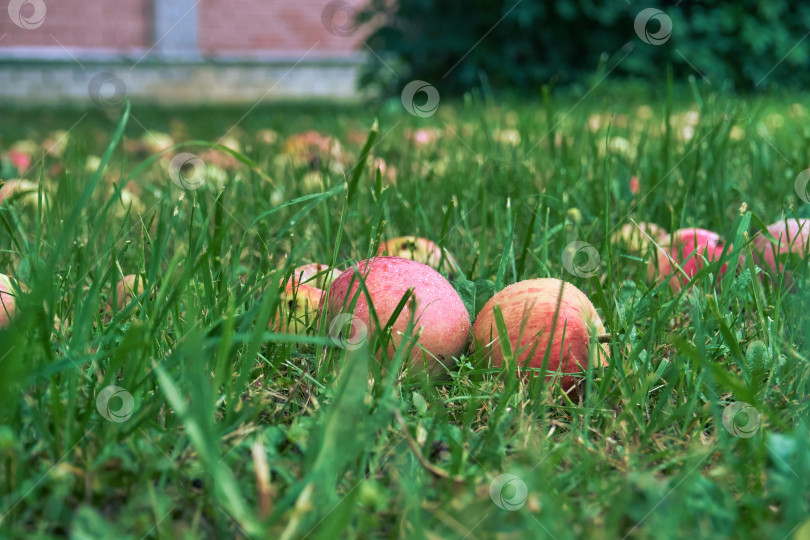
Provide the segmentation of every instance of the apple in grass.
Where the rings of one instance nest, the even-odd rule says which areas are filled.
[[[317,322],[320,311],[321,301],[324,291],[342,271],[325,264],[315,262],[296,267],[287,281],[281,294],[280,302],[276,320],[270,323],[270,329],[280,332],[304,335]]]
[[[596,309],[584,293],[572,284],[553,278],[541,278],[522,281],[508,286],[494,295],[484,306],[480,312],[473,328],[475,338],[474,347],[483,349],[496,365],[503,365],[504,357],[495,316],[495,305],[500,307],[513,354],[519,368],[541,368],[548,349],[547,379],[554,379],[564,391],[571,390],[580,378],[573,375],[586,370],[592,354],[597,366],[606,365],[610,359],[608,347],[598,342],[598,336],[606,331]]]
[[[445,278],[428,265],[402,257],[381,256],[362,261],[339,276],[330,286],[327,311],[330,333],[344,328],[331,329],[337,325],[349,327],[343,317],[351,317],[351,330],[349,336],[342,338],[351,344],[363,338],[364,332],[373,334],[381,330],[371,319],[369,305],[373,306],[381,326],[385,328],[404,296],[411,290],[411,296],[393,323],[387,355],[391,358],[399,346],[410,346],[410,340],[404,340],[410,320],[414,321],[413,335],[418,336],[411,350],[410,367],[412,373],[418,373],[425,369],[432,374],[442,373],[453,365],[452,358],[461,355],[469,344],[471,327],[470,318],[462,299]],[[360,286],[362,276],[368,295]],[[356,304],[350,309],[356,297]]]
[[[656,250],[656,257],[648,264],[648,281],[653,282],[656,276],[656,270],[661,278],[669,278],[670,287],[675,292],[680,291],[704,266],[720,259],[724,249],[721,237],[715,232],[698,228],[684,228],[676,231],[664,240],[660,248]],[[727,264],[723,264],[719,272],[720,277],[727,271]]]
[[[100,313],[102,313],[104,318],[105,324],[111,321],[114,313],[120,312],[128,306],[134,299],[145,291],[145,280],[143,276],[138,274],[130,274],[125,276],[116,284],[115,297],[111,294],[105,307],[100,309]],[[113,300],[115,300],[115,304],[113,306]]]
[[[390,239],[379,246],[377,254],[381,256],[388,255],[413,260],[420,263],[425,264],[435,269],[451,272],[455,261],[450,253],[444,249],[444,259],[443,268],[438,268],[443,258],[442,249],[432,241],[428,239],[414,236],[402,236]]]
[[[0,190],[0,205],[4,201],[13,197],[19,195],[24,205],[36,205],[38,198],[38,192],[39,186],[35,183],[27,180],[17,179],[3,181]],[[42,194],[46,195],[44,189]]]
[[[278,312],[276,318],[268,325],[271,330],[282,333],[290,333],[300,335],[306,335],[309,328],[315,325],[318,319],[322,297],[324,293],[322,289],[306,284],[302,278],[294,277],[288,280],[280,296]]]
[[[337,268],[332,268],[328,265],[316,262],[298,266],[293,270],[291,280],[296,280],[303,284],[323,290],[327,288],[336,277],[343,272]]]
[[[15,315],[16,309],[16,294],[11,280],[6,274],[0,274],[0,328],[4,328],[10,324],[11,318]]]
[[[628,252],[636,254],[645,254],[654,243],[661,244],[667,242],[669,235],[666,230],[654,223],[642,222],[636,223],[628,223],[623,226],[611,236],[611,243],[624,246]]]
[[[788,290],[793,289],[794,282],[790,272],[785,272],[785,263],[777,261],[782,256],[790,252],[805,258],[810,251],[810,220],[805,219],[799,220],[791,218],[767,226],[767,232],[774,240],[761,233],[756,235],[753,240],[752,247],[757,264],[763,267],[763,262],[770,274],[777,278],[784,273],[784,283]]]
[[[137,296],[141,294],[145,291],[145,282],[144,277],[136,274],[125,275],[116,285],[116,310],[121,311]],[[110,298],[110,307],[112,304],[112,298]]]

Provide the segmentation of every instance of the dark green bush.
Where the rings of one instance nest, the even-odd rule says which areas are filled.
[[[654,80],[663,79],[667,64],[672,64],[676,77],[692,76],[709,81],[714,88],[762,89],[774,84],[797,86],[810,82],[807,66],[810,55],[810,4],[800,0],[682,1],[673,6],[658,2],[643,3],[614,0],[521,0],[372,0],[359,18],[373,29],[366,43],[380,56],[370,55],[370,64],[361,82],[393,90],[413,79],[422,79],[438,87],[444,93],[458,93],[488,83],[492,88],[534,92],[544,83],[562,84],[584,80],[585,76],[610,71],[610,77],[628,76]],[[668,39],[660,45],[647,44],[635,33],[634,22],[640,10],[652,7],[662,10],[671,20],[672,30]],[[645,29],[653,35],[660,31],[659,21],[650,20]]]

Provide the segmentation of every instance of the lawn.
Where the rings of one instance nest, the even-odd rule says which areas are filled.
[[[12,538],[568,538],[810,538],[810,349],[807,259],[790,260],[795,289],[759,269],[750,248],[756,231],[783,218],[810,216],[794,182],[810,162],[810,102],[803,93],[744,97],[696,85],[648,93],[606,83],[589,92],[539,92],[535,100],[505,100],[481,94],[442,101],[432,116],[409,115],[398,99],[368,106],[287,104],[247,108],[157,109],[138,104],[101,110],[1,110],[0,177],[8,181],[19,173],[42,188],[10,196],[0,208],[0,271],[23,283],[11,325],[0,331],[0,536]],[[583,373],[579,393],[567,394],[541,377],[523,379],[488,361],[481,349],[463,354],[439,377],[396,368],[402,357],[376,362],[382,339],[373,334],[356,349],[336,346],[323,319],[313,321],[303,336],[280,331],[281,287],[296,266],[315,261],[344,268],[375,253],[380,242],[403,234],[429,238],[453,255],[459,266],[448,276],[474,316],[492,293],[522,279],[556,276],[580,288],[596,306],[607,330],[611,362]],[[646,275],[652,250],[635,254],[613,235],[623,224],[653,221],[670,231],[692,226],[715,230],[732,246],[679,291]],[[145,291],[132,297],[116,291],[116,283],[130,273],[141,275]],[[200,157],[205,168],[180,168],[174,157],[184,151]],[[573,241],[588,243],[588,262],[564,256]],[[743,415],[723,422],[724,410]],[[577,270],[596,261],[593,273]]]

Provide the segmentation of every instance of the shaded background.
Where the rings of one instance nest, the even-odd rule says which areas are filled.
[[[106,86],[107,94],[124,91],[131,99],[175,103],[225,102],[238,103],[277,98],[353,99],[372,94],[397,95],[404,85],[413,79],[429,81],[444,95],[463,93],[475,87],[521,93],[536,92],[541,85],[590,84],[604,77],[662,82],[670,65],[677,81],[692,77],[717,89],[762,90],[776,85],[800,87],[808,82],[810,6],[797,0],[747,0],[740,2],[646,2],[578,0],[533,1],[529,0],[398,0],[307,0],[292,2],[281,0],[100,0],[95,2],[34,0],[12,0],[0,20],[0,99],[17,103],[87,102],[93,77],[104,72],[120,80]]]
[[[348,98],[356,96],[357,69],[363,60],[358,37],[332,27],[332,21],[343,25],[355,11],[347,1],[328,7],[328,0],[275,1],[249,0],[100,0],[95,2],[38,0],[12,0],[7,13],[0,11],[0,99],[26,103],[43,102],[88,102],[89,83],[99,73],[108,73],[121,80],[126,93],[131,99],[160,102],[251,102],[263,97],[309,97]],[[332,14],[328,26],[323,22],[323,11]],[[116,92],[114,84],[108,84],[107,93]]]

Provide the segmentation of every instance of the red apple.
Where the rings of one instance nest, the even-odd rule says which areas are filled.
[[[436,244],[430,240],[414,236],[404,236],[392,238],[381,244],[378,249],[377,255],[383,255],[394,256],[412,260],[425,264],[435,269],[440,270],[439,265],[442,260],[442,249]],[[449,252],[445,250],[443,269],[449,272],[453,271],[453,264],[454,260]]]
[[[522,281],[509,286],[495,294],[482,308],[474,325],[475,347],[483,347],[495,365],[502,365],[504,358],[494,312],[495,306],[500,306],[511,346],[518,367],[541,368],[548,348],[549,354],[547,369],[549,373],[548,378],[557,377],[564,391],[574,386],[579,378],[571,375],[586,370],[592,351],[598,365],[607,364],[609,356],[607,347],[598,344],[595,336],[606,331],[593,305],[584,293],[572,284],[551,278],[541,278]],[[561,294],[559,310],[555,325],[555,315]]]
[[[11,319],[14,315],[16,311],[16,294],[12,285],[11,279],[6,274],[0,274],[0,328],[3,328],[9,325]]]
[[[788,290],[793,289],[793,280],[789,272],[785,272],[783,263],[777,261],[780,255],[788,253],[794,253],[806,257],[810,250],[810,220],[789,219],[771,224],[767,227],[768,233],[775,239],[775,243],[762,234],[758,234],[754,237],[752,247],[758,265],[762,265],[763,260],[773,277],[785,273],[784,280],[785,285]]]
[[[328,303],[328,318],[331,323],[341,316],[345,316],[356,296],[357,300],[353,313],[352,333],[348,339],[350,343],[362,329],[374,333],[380,330],[370,319],[369,302],[373,305],[380,323],[384,328],[406,292],[412,289],[412,296],[393,324],[391,343],[388,350],[390,357],[402,343],[410,319],[415,320],[415,330],[419,335],[411,354],[411,367],[415,373],[426,367],[430,373],[437,374],[452,366],[452,357],[456,357],[465,351],[469,342],[471,325],[469,315],[460,297],[447,280],[435,270],[424,264],[404,258],[383,256],[362,261],[339,276],[330,287]],[[361,274],[368,292],[368,297],[359,286],[359,277],[355,272]]]
[[[653,260],[648,267],[648,281],[654,281],[657,262],[657,268],[661,278],[670,277],[670,287],[675,292],[679,291],[707,264],[720,259],[724,248],[720,236],[716,233],[708,230],[697,228],[686,228],[674,232],[661,243],[661,248],[657,250],[657,260]],[[721,268],[719,274],[723,275],[728,268],[725,263]]]

